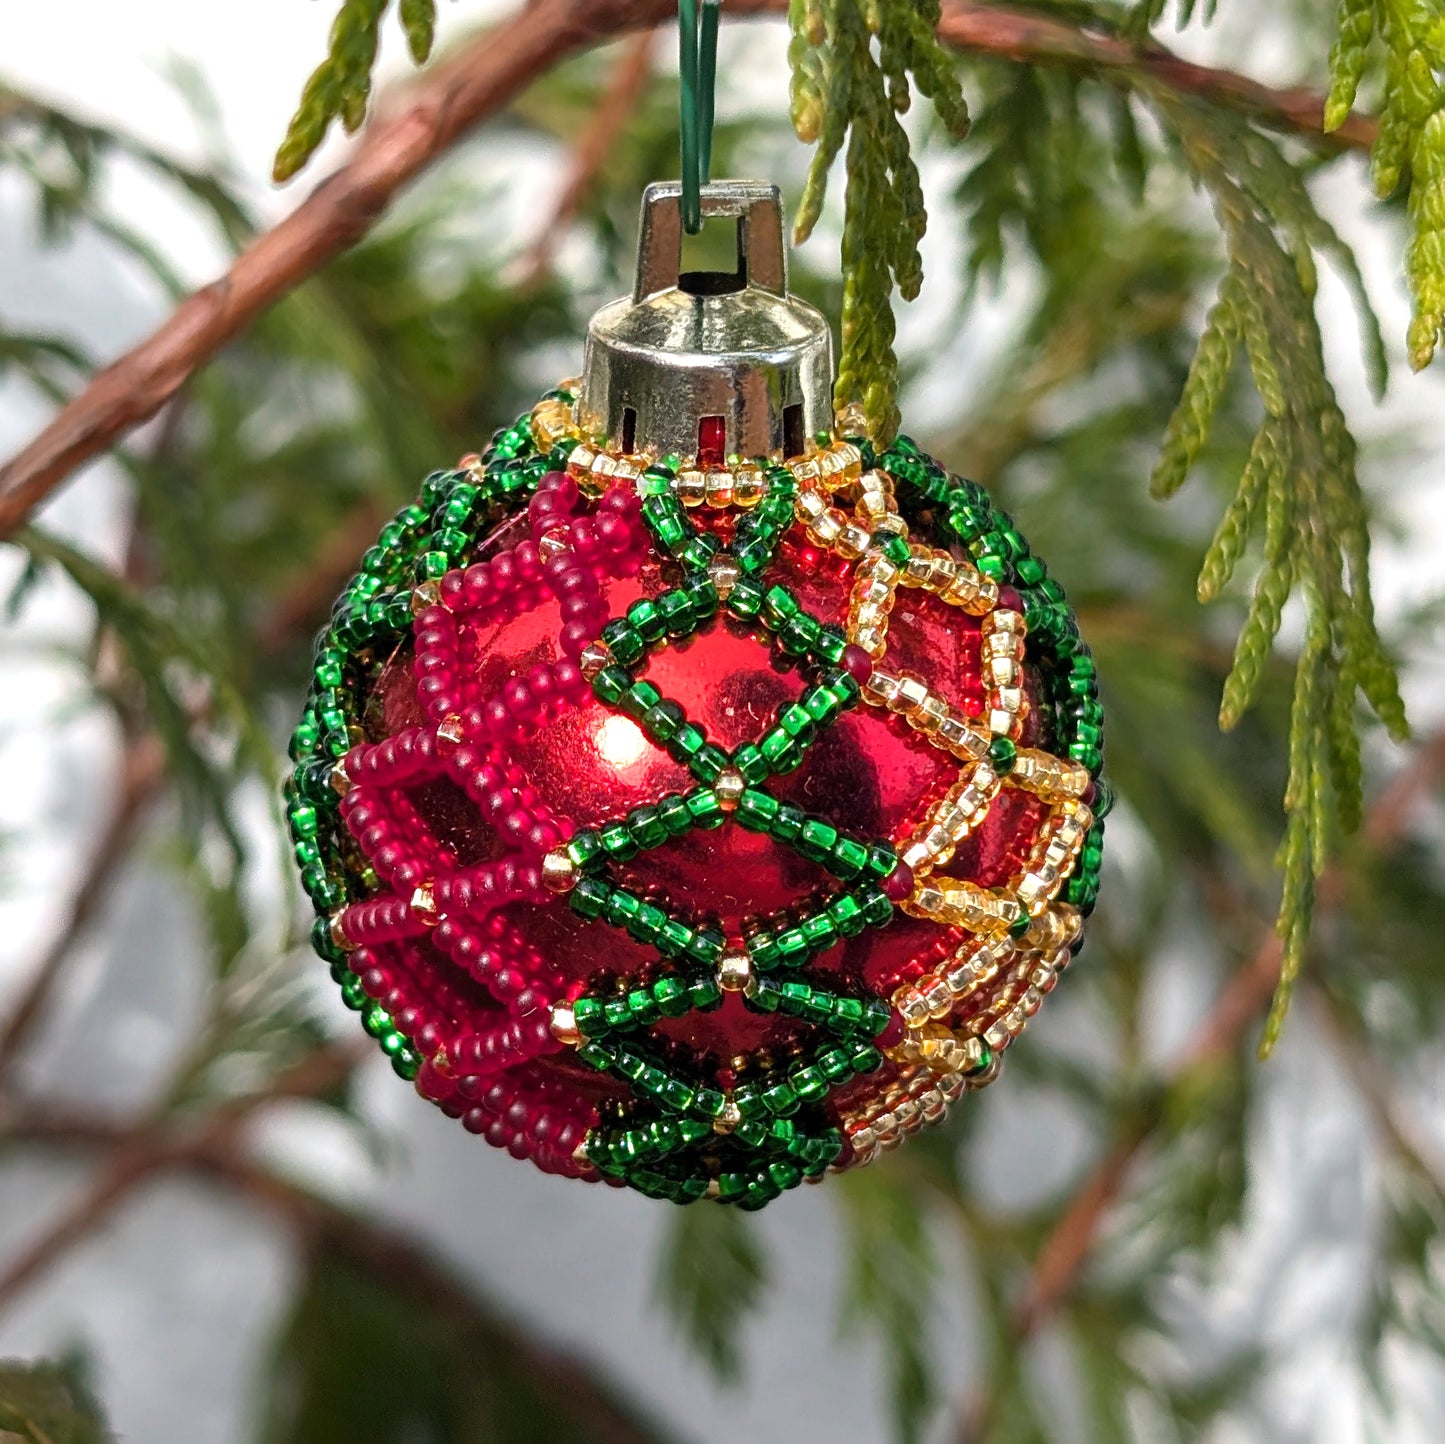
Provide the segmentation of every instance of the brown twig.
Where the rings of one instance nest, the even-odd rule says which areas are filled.
[[[523,285],[536,286],[550,270],[557,243],[585,201],[614,146],[641,99],[650,76],[656,31],[644,30],[622,50],[592,116],[580,131],[568,174],[550,218],[538,234],[522,267]]]
[[[1369,149],[1379,129],[1374,118],[1353,114],[1331,135],[1323,134],[1324,98],[1305,87],[1274,89],[1232,71],[1194,64],[1151,42],[1139,46],[1110,34],[1089,31],[1034,14],[979,4],[946,3],[938,34],[949,44],[963,50],[985,53],[1023,63],[1053,62],[1108,71],[1142,74],[1162,87],[1243,112],[1268,128],[1300,134],[1339,149]]]
[[[69,959],[93,923],[133,843],[137,829],[167,782],[165,748],[153,733],[127,738],[122,757],[117,800],[57,933],[31,971],[25,989],[0,1028],[0,1097],[6,1092],[16,1066],[46,1008]],[[260,657],[274,657],[292,643],[301,631],[324,614],[334,595],[374,536],[383,516],[379,503],[363,502],[314,562],[258,625],[255,646]]]
[[[70,1245],[92,1234],[136,1187],[163,1172],[185,1172],[242,1195],[274,1215],[306,1251],[326,1248],[388,1287],[424,1303],[429,1314],[456,1331],[479,1335],[478,1360],[503,1358],[587,1418],[592,1435],[611,1444],[653,1444],[663,1438],[630,1403],[624,1403],[580,1363],[530,1335],[514,1321],[497,1312],[414,1239],[372,1217],[362,1217],[257,1163],[245,1150],[232,1122],[229,1128],[170,1137],[96,1119],[93,1114],[45,1113],[18,1118],[3,1136],[9,1140],[53,1148],[108,1151],[111,1157],[85,1196],[30,1251],[23,1271],[14,1267],[0,1282],[0,1308]],[[312,1059],[263,1094],[242,1102],[247,1116],[283,1097],[314,1096],[329,1084],[328,1067]],[[305,1069],[316,1069],[308,1086]]]
[[[1074,1290],[1114,1203],[1122,1196],[1138,1156],[1151,1139],[1160,1121],[1157,1112],[1132,1119],[1075,1193],[1036,1255],[1033,1271],[1009,1321],[1012,1346],[1017,1347],[1030,1337]],[[1247,963],[1233,975],[1189,1047],[1165,1080],[1166,1086],[1217,1063],[1234,1053],[1267,1008],[1279,978],[1283,944],[1270,928]],[[1405,833],[1420,799],[1445,771],[1445,732],[1444,728],[1423,745],[1377,797],[1367,815],[1362,832],[1364,843],[1378,851],[1391,845]],[[993,1395],[983,1390],[974,1394],[963,1408],[957,1436],[960,1444],[977,1444],[987,1436],[993,1413]],[[1318,896],[1321,907],[1338,902],[1347,878],[1340,866],[1332,866],[1320,881]]]
[[[342,1046],[327,1044],[313,1050],[261,1091],[232,1100],[215,1109],[197,1130],[166,1126],[152,1119],[113,1130],[87,1119],[62,1120],[59,1126],[47,1128],[44,1118],[11,1120],[0,1137],[15,1141],[109,1142],[111,1153],[84,1191],[49,1223],[0,1274],[0,1312],[68,1249],[101,1228],[140,1185],[162,1171],[233,1147],[240,1128],[253,1116],[280,1101],[324,1096],[343,1084],[371,1049],[360,1045]]]
[[[304,1247],[328,1249],[365,1274],[404,1295],[424,1302],[428,1314],[458,1334],[476,1336],[478,1361],[502,1361],[531,1379],[543,1393],[564,1402],[577,1419],[586,1419],[588,1436],[608,1444],[660,1444],[665,1435],[642,1417],[635,1405],[623,1401],[579,1362],[532,1336],[515,1321],[493,1310],[413,1238],[370,1217],[363,1218],[262,1167],[235,1148],[213,1149],[186,1161],[198,1171],[268,1209],[293,1232]]]
[[[152,734],[127,740],[121,762],[118,795],[109,819],[97,843],[62,924],[31,976],[0,1031],[0,1093],[6,1088],[11,1073],[44,1009],[69,957],[94,918],[128,852],[136,827],[159,790],[165,775],[165,753],[158,739]]]
[[[535,0],[521,14],[491,29],[412,88],[406,101],[368,126],[350,161],[321,183],[295,211],[244,249],[224,277],[191,295],[148,339],[103,370],[0,470],[0,538],[9,537],[67,476],[157,411],[192,374],[266,309],[367,233],[399,190],[547,69],[588,46],[667,19],[674,9],[671,0]],[[1136,48],[1110,35],[1077,29],[1063,22],[968,0],[950,0],[940,31],[951,46],[1028,63],[1057,63],[1146,76],[1154,83],[1246,111],[1261,123],[1321,139],[1321,98],[1301,90],[1275,91],[1233,73],[1191,64],[1152,44]],[[1331,142],[1359,149],[1372,143],[1374,122],[1353,116]],[[755,15],[784,9],[784,0],[729,0],[730,15]]]

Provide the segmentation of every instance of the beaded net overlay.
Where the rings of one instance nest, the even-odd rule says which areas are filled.
[[[1001,1057],[1079,947],[1097,891],[1107,790],[1099,779],[1102,720],[1092,662],[1060,589],[979,487],[950,476],[904,438],[879,453],[864,439],[825,435],[789,462],[707,458],[682,463],[608,453],[578,435],[565,388],[497,436],[486,453],[427,479],[421,497],[384,528],[319,639],[312,692],[294,739],[288,810],[303,880],[319,914],[312,940],[398,1073],[471,1130],[554,1173],[612,1180],[679,1203],[707,1197],[755,1209],[803,1179],[866,1162],[996,1075]],[[925,755],[930,785],[869,813],[828,785],[822,757],[852,715],[884,729],[881,745]],[[696,686],[723,642],[756,648],[776,706],[717,731],[669,695],[659,671],[684,654]],[[584,802],[557,741],[581,716],[619,774],[646,750],[665,783]],[[904,632],[903,597],[943,622],[932,630],[967,660],[950,671]],[[877,832],[851,831],[845,820],[867,816]]]

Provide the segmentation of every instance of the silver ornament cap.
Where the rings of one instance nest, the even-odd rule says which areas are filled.
[[[788,292],[781,195],[777,186],[753,181],[723,180],[701,186],[702,218],[732,218],[737,226],[736,268],[732,271],[682,272],[681,184],[661,181],[648,186],[643,197],[634,295],[602,307],[589,324],[577,414],[583,431],[604,439],[607,449],[689,459],[723,455],[791,457],[803,453],[809,437],[832,428],[832,346],[828,323],[817,310]]]

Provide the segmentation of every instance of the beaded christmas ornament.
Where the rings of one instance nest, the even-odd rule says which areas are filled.
[[[787,459],[738,460],[704,432],[694,459],[608,449],[579,424],[574,392],[564,386],[453,471],[437,472],[381,532],[318,642],[312,691],[292,744],[289,816],[303,881],[318,913],[314,945],[398,1073],[469,1130],[552,1173],[624,1183],[654,1197],[760,1206],[800,1181],[869,1161],[997,1075],[1001,1058],[1075,954],[1097,892],[1107,790],[1100,780],[1102,719],[1092,661],[1060,588],[980,487],[950,475],[903,437],[879,451],[844,420]]]

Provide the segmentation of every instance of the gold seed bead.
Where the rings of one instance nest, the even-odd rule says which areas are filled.
[[[440,581],[436,579],[429,579],[419,584],[413,589],[410,602],[412,614],[415,616],[431,607],[440,605],[442,598]]]
[[[705,504],[711,508],[720,509],[731,506],[733,498],[733,480],[732,473],[726,470],[710,470],[705,476]]]
[[[552,1005],[550,1012],[550,1029],[554,1038],[563,1045],[575,1047],[581,1042],[581,1035],[576,1022],[575,1012],[571,1002],[559,1002]]]
[[[729,992],[744,992],[753,978],[751,960],[746,951],[735,949],[724,950],[718,964],[717,979],[720,989]]]
[[[721,600],[726,600],[742,576],[742,568],[734,557],[726,553],[719,553],[712,558],[708,565],[708,575],[716,589]]]
[[[935,735],[938,744],[961,760],[981,760],[988,755],[992,732],[983,730],[981,725],[967,718],[950,707],[947,716],[938,723]]]
[[[603,481],[616,475],[618,470],[619,460],[608,452],[599,452],[594,456],[589,469],[595,484],[599,480]]]
[[[865,699],[875,705],[891,706],[893,698],[897,695],[900,679],[883,669],[874,667],[863,689]]]
[[[747,509],[757,505],[761,501],[766,489],[763,474],[759,468],[751,464],[743,464],[735,471],[733,479],[733,504],[740,508]]]
[[[589,1134],[584,1136],[572,1153],[572,1161],[579,1165],[590,1165],[591,1161],[587,1150],[590,1133],[589,1129]]]
[[[580,654],[578,664],[583,676],[590,681],[613,662],[613,655],[606,644],[599,640],[588,644]]]
[[[1033,919],[1023,941],[1025,947],[1045,953],[1055,953],[1063,949],[1066,958],[1068,945],[1072,943],[1082,930],[1082,916],[1076,908],[1066,903],[1057,903]]]
[[[915,916],[929,917],[946,925],[962,926],[973,932],[992,934],[1005,934],[1024,913],[1017,901],[971,883],[948,879],[943,885],[925,881],[919,884],[912,897],[902,903],[903,910]]]
[[[854,559],[863,555],[871,544],[871,534],[866,529],[850,522],[843,527],[835,543],[835,549],[846,559]]]
[[[351,789],[353,784],[346,770],[346,758],[342,757],[334,763],[327,774],[328,782],[331,789],[340,796],[345,796]]]
[[[844,460],[831,444],[827,449],[820,452],[817,458],[820,476],[830,489],[835,489],[835,478],[839,477],[844,467]]]
[[[443,718],[437,729],[437,736],[439,740],[454,744],[460,743],[463,739],[464,733],[462,719],[458,714],[452,713]]]
[[[731,812],[736,810],[746,789],[747,784],[742,774],[735,767],[724,768],[713,783],[713,790],[723,811]]]
[[[786,465],[800,485],[819,480],[821,475],[819,464],[816,457],[807,456],[790,460]]]
[[[1017,753],[1014,766],[1008,777],[1009,785],[1021,788],[1049,801],[1056,801],[1079,796],[1088,788],[1091,779],[1087,769],[1081,765],[1038,749],[1019,748]]]
[[[922,679],[910,674],[905,674],[901,677],[898,695],[897,710],[909,713],[918,711],[929,697],[929,691]]]
[[[616,458],[614,469],[611,473],[612,477],[618,480],[635,482],[642,476],[643,466],[631,456],[623,456]]]
[[[598,455],[593,449],[584,443],[579,443],[568,456],[567,465],[567,470],[576,480],[590,475],[592,465]]]
[[[548,452],[559,442],[575,431],[575,422],[572,410],[566,403],[554,398],[539,403],[532,413],[531,428],[534,440],[540,451]]]
[[[537,542],[539,552],[544,561],[553,559],[571,551],[566,530],[562,527],[555,527],[544,533]]]
[[[355,951],[359,945],[348,938],[342,930],[342,922],[346,912],[344,907],[331,916],[328,927],[329,934],[332,942],[337,948],[345,952]]]
[[[424,925],[431,927],[437,925],[439,918],[433,893],[433,884],[429,881],[418,886],[414,891],[409,901],[410,909]]]
[[[733,1132],[742,1121],[742,1115],[737,1103],[729,1096],[725,1101],[721,1112],[715,1116],[712,1125],[713,1131],[720,1134],[727,1134]]]
[[[700,470],[688,469],[679,472],[674,483],[674,490],[677,497],[686,507],[696,507],[702,504],[706,495],[706,478]]]
[[[799,492],[795,502],[795,515],[805,524],[811,523],[825,514],[829,509],[825,496],[817,490],[809,489]]]
[[[1018,681],[1020,670],[1017,662],[1010,656],[993,655],[988,661],[988,679],[994,687],[1002,688],[1014,686]]]
[[[840,439],[833,442],[832,453],[841,460],[840,472],[845,479],[856,479],[861,473],[862,455],[857,446],[846,440]]]
[[[810,540],[824,547],[831,547],[835,545],[845,528],[846,521],[841,512],[834,509],[828,509],[807,529]]]
[[[566,892],[574,888],[577,878],[577,867],[565,849],[559,848],[548,852],[542,859],[541,873],[543,884],[548,890],[559,893]]]
[[[716,1200],[720,1198],[721,1190],[719,1181],[715,1178],[708,1181],[703,1197],[709,1200]]]

